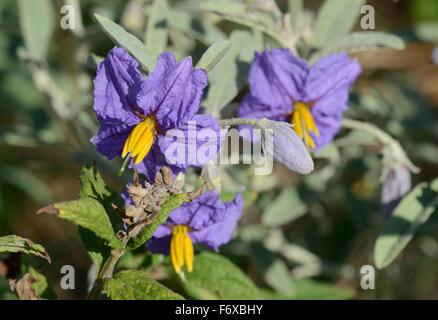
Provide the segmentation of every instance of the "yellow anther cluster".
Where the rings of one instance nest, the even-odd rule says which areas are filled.
[[[140,123],[136,125],[129,135],[125,143],[122,153],[122,158],[124,158],[129,154],[133,159],[135,164],[140,163],[146,156],[149,152],[151,148],[156,136],[156,132],[157,124],[155,119],[152,115],[147,117],[142,117],[143,119]]]
[[[180,273],[184,264],[187,271],[191,272],[193,268],[194,256],[194,249],[192,241],[188,233],[189,231],[189,227],[185,225],[175,225],[172,229],[172,236],[170,248],[170,254],[172,265],[176,273]]]
[[[294,105],[294,109],[291,116],[291,122],[294,126],[295,131],[300,138],[304,140],[305,144],[311,149],[314,149],[316,145],[315,144],[314,140],[310,134],[312,132],[315,136],[319,136],[319,132],[315,122],[311,113],[308,106],[304,103],[299,102]]]

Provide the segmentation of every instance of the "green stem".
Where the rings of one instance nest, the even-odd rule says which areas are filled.
[[[95,300],[99,298],[104,288],[105,284],[108,279],[112,277],[115,267],[118,261],[126,252],[126,241],[121,249],[113,249],[110,256],[106,260],[103,266],[99,272],[95,280],[92,288],[87,296],[87,300]]]
[[[228,126],[245,125],[249,125],[256,126],[260,119],[244,118],[230,118],[228,119],[223,119],[219,120],[219,125],[222,126]]]
[[[410,169],[413,173],[417,173],[420,171],[418,167],[416,167],[408,157],[398,141],[391,136],[374,125],[369,123],[364,122],[351,119],[344,118],[342,121],[342,125],[344,128],[364,131],[369,133],[377,139],[386,147],[387,147],[393,157],[398,159]]]

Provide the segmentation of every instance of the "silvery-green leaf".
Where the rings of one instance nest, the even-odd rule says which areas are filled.
[[[271,15],[267,13],[246,8],[244,4],[233,1],[208,1],[199,7],[200,11],[205,11],[217,14],[223,19],[252,28],[259,30],[269,35],[275,39],[279,36],[275,21]]]
[[[167,0],[154,0],[152,7],[148,15],[148,20],[146,28],[146,38],[145,40],[147,49],[155,56],[158,56],[161,52],[165,51],[167,44],[167,17],[169,9],[168,8]]]
[[[385,267],[392,263],[395,259],[407,245],[413,237],[416,230],[429,219],[432,213],[436,211],[438,207],[438,178],[430,183],[421,183],[415,187],[412,191],[407,194],[395,209],[390,219],[385,223],[375,244],[374,251],[374,260],[376,267],[380,269]]]
[[[229,52],[231,48],[231,41],[223,40],[212,45],[206,50],[195,67],[204,69],[209,74],[218,64]]]
[[[204,11],[214,11],[218,13],[231,14],[238,14],[243,15],[246,13],[246,9],[244,3],[236,1],[230,0],[209,0],[207,1],[203,1],[198,5],[199,10]]]
[[[438,22],[434,21],[433,22],[429,21],[427,22],[421,22],[416,25],[415,24],[414,30],[416,35],[422,40],[428,42],[438,42]]]
[[[246,31],[239,30],[232,33],[230,37],[231,49],[225,58],[221,60],[217,67],[209,74],[209,86],[207,98],[203,102],[203,106],[210,112],[217,115],[223,107],[224,107],[236,97],[239,91],[243,86],[245,82],[250,63],[254,56],[254,49],[252,43],[252,37],[250,33]]]
[[[96,13],[94,16],[102,28],[115,43],[123,47],[138,60],[143,67],[148,71],[152,70],[155,65],[155,61],[154,57],[150,54],[144,44],[137,38],[133,35],[127,32],[124,28],[112,21]]]
[[[284,261],[280,259],[276,259],[267,269],[265,273],[265,281],[274,289],[278,292],[282,294],[289,295],[293,295],[295,292],[294,287],[292,281],[292,277],[289,270],[287,265]]]
[[[212,163],[214,162],[210,162],[205,165],[202,168],[201,174],[201,178],[208,184],[208,187],[217,189],[221,194],[222,184],[222,176],[220,171],[216,164]]]
[[[395,35],[381,32],[367,31],[362,32],[353,32],[337,40],[333,41],[321,50],[312,55],[311,59],[311,63],[313,63],[322,57],[331,53],[342,52],[353,53],[372,49],[380,47],[392,48],[393,49],[402,50],[406,47],[404,41],[399,37]]]
[[[303,202],[302,202],[296,189],[284,189],[267,208],[264,213],[262,217],[262,221],[264,225],[271,227],[275,227],[283,225],[291,222],[304,215],[307,211],[307,205]]]
[[[168,17],[168,24],[171,29],[178,32],[191,37],[207,45],[210,45],[214,43],[222,40],[226,40],[227,37],[225,33],[215,25],[210,22],[205,21],[201,16],[194,16],[187,12],[181,10],[169,9]]]
[[[314,36],[312,44],[318,47],[322,47],[343,36],[352,30],[360,13],[360,8],[365,2],[365,0],[325,0],[316,18],[314,32]]]
[[[352,299],[354,296],[354,292],[351,288],[341,287],[336,287],[332,284],[327,283],[313,280],[309,279],[296,279],[293,283],[295,294],[290,298],[298,300],[343,300]]]
[[[19,0],[18,4],[19,8],[19,15],[21,31],[22,32],[26,48],[33,58],[44,60],[47,54],[50,42],[51,35],[53,30],[54,22],[52,2],[49,0],[41,0],[37,1],[33,0]]]
[[[289,13],[291,22],[292,30],[296,31],[299,28],[300,24],[303,14],[303,0],[288,0]]]

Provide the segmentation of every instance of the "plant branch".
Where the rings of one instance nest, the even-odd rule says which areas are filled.
[[[392,157],[398,160],[408,167],[413,173],[417,173],[420,171],[418,167],[416,167],[408,157],[398,141],[391,136],[374,125],[369,123],[355,120],[351,119],[344,118],[342,121],[342,127],[349,129],[365,131],[374,137],[382,143],[387,149]]]
[[[260,120],[261,119],[245,118],[231,118],[227,119],[222,119],[218,121],[220,126],[229,126],[244,125],[248,125],[257,126],[257,125]]]
[[[87,300],[95,300],[99,298],[104,288],[105,284],[108,279],[112,277],[115,267],[118,261],[126,252],[126,245],[129,240],[128,239],[123,242],[123,247],[119,249],[113,249],[110,256],[106,260],[104,264],[98,274],[95,280],[92,288],[87,296]]]

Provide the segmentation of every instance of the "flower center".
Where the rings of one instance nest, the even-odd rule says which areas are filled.
[[[194,251],[193,242],[188,234],[189,230],[189,226],[185,225],[176,225],[172,227],[172,237],[170,247],[170,254],[172,265],[176,273],[180,273],[183,266],[185,265],[188,272],[193,271]]]
[[[122,153],[122,157],[123,159],[129,154],[133,159],[136,165],[142,161],[146,156],[149,152],[155,139],[157,131],[157,124],[156,120],[154,116],[147,116],[139,115],[143,120],[139,123],[134,128],[129,135],[124,145]]]
[[[313,117],[310,111],[310,107],[306,104],[301,102],[299,102],[294,105],[294,109],[291,116],[291,122],[294,126],[294,128],[297,134],[304,142],[308,148],[313,149],[316,147],[314,140],[310,134],[312,132],[315,136],[319,136],[319,132]]]

